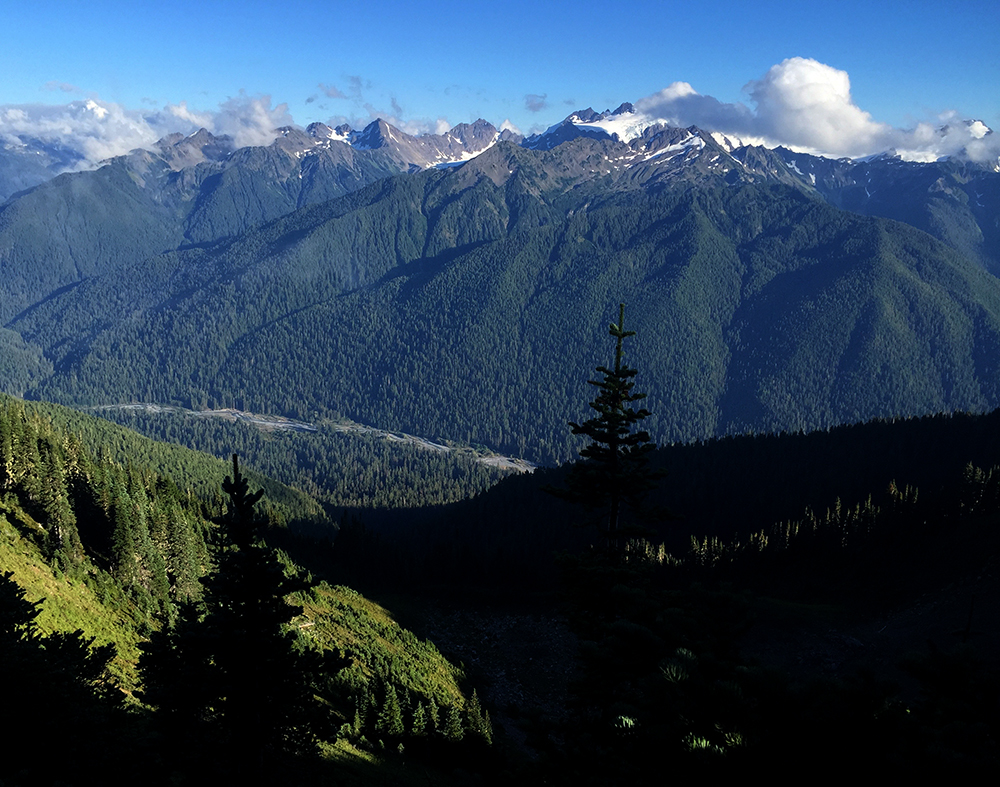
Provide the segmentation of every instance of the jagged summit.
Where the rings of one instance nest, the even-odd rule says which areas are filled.
[[[441,134],[410,135],[380,118],[358,131],[345,124],[332,128],[322,123],[312,123],[300,134],[305,148],[343,144],[357,151],[381,151],[406,169],[421,169],[450,165],[468,160],[497,142],[503,136],[493,125],[480,118],[471,124],[462,123]],[[295,136],[293,129],[278,129],[285,140]]]
[[[227,135],[215,136],[203,127],[195,132],[189,135],[171,134],[156,142],[156,150],[173,171],[177,171],[207,161],[222,161],[234,151],[233,139]]]
[[[527,137],[522,144],[529,149],[548,150],[571,139],[584,136],[613,139],[626,142],[641,134],[644,129],[650,125],[650,121],[644,116],[637,114],[632,104],[625,102],[613,111],[609,110],[599,113],[589,107],[572,113],[564,120],[541,133]]]
[[[398,138],[393,135],[393,128],[388,123],[381,119],[377,119],[364,128],[362,132],[352,137],[350,143],[352,147],[362,150],[370,150],[389,146],[390,141],[396,142]]]

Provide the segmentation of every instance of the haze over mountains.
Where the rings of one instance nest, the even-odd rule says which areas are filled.
[[[9,392],[77,404],[153,401],[195,407],[228,406],[293,416],[340,415],[384,428],[482,444],[544,461],[569,458],[575,448],[564,422],[577,419],[591,396],[585,381],[606,354],[606,325],[620,300],[638,337],[632,349],[658,440],[690,439],[744,430],[800,429],[868,418],[1000,406],[1000,175],[995,162],[978,163],[963,155],[923,164],[887,155],[854,161],[749,145],[720,134],[653,123],[627,103],[613,112],[578,111],[543,134],[522,138],[480,120],[439,135],[410,136],[380,120],[364,128],[287,127],[267,146],[239,147],[206,131],[162,138],[154,150],[136,150],[93,171],[63,174],[17,194],[0,208],[0,264],[5,288],[0,310],[0,385]],[[23,184],[42,172],[9,166]]]

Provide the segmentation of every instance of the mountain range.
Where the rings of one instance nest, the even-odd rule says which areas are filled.
[[[95,171],[63,174],[12,196],[0,209],[0,264],[5,288],[0,308],[0,386],[10,393],[76,404],[154,401],[198,408],[228,406],[299,417],[343,416],[385,428],[481,444],[546,462],[570,457],[577,446],[564,423],[579,419],[591,394],[585,381],[608,354],[606,325],[621,300],[637,336],[629,350],[652,411],[651,432],[662,442],[743,431],[815,428],[870,418],[1000,406],[1000,173],[969,161],[907,162],[889,154],[855,162],[747,145],[695,128],[643,125],[627,103],[613,112],[579,111],[543,134],[522,139],[482,121],[418,138],[378,120],[359,132],[347,127],[284,128],[270,146],[234,149],[230,140],[201,131],[111,160]]]

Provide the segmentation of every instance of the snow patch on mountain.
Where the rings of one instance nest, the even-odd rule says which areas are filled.
[[[648,160],[654,158],[664,156],[668,158],[683,152],[689,152],[693,150],[700,150],[704,148],[706,143],[701,136],[689,132],[689,136],[678,142],[652,152],[646,155],[644,160]]]
[[[449,156],[443,153],[439,155],[439,160],[430,166],[437,168],[445,168],[458,166],[475,158],[498,143],[501,139],[501,135],[498,131],[484,148],[473,150],[472,149],[462,150],[456,157],[455,155]]]
[[[602,133],[611,138],[616,138],[620,141],[627,143],[640,136],[649,127],[659,121],[637,112],[631,104],[624,104],[613,112],[607,112],[603,113],[592,120],[585,120],[575,113],[565,120],[582,131]]]

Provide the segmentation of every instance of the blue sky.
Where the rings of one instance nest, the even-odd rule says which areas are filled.
[[[162,113],[152,125],[159,132],[168,117],[195,123],[221,112],[257,114],[247,124],[289,120],[303,126],[313,121],[364,123],[379,115],[414,133],[484,118],[498,126],[506,120],[525,133],[556,123],[574,109],[590,106],[600,110],[652,96],[677,83],[687,83],[696,94],[754,115],[759,101],[785,86],[808,75],[803,67],[772,71],[790,59],[826,66],[807,70],[811,77],[849,88],[849,104],[878,125],[902,129],[975,117],[1000,130],[1000,4],[996,0],[941,2],[706,2],[613,3],[509,0],[497,3],[439,2],[192,2],[51,2],[4,7],[0,22],[6,33],[0,53],[0,106],[37,108],[19,114],[20,130],[44,114],[55,129],[53,110],[36,109],[90,100],[122,112],[122,124],[139,114]],[[763,128],[773,136],[795,126],[775,116],[788,94],[781,94]],[[889,136],[869,133],[856,147],[883,142]],[[774,88],[754,94],[753,83]],[[759,131],[757,125],[744,123],[744,133]],[[705,121],[702,114],[675,117]],[[841,121],[828,112],[832,129]]]

